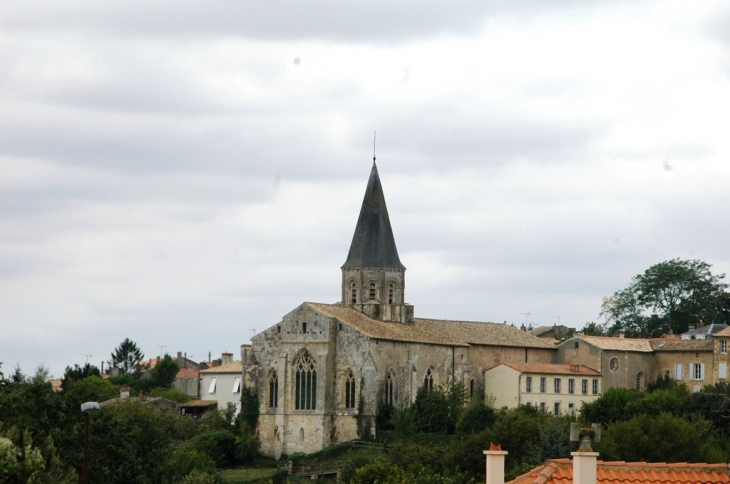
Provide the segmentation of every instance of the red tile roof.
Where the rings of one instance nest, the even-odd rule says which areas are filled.
[[[727,484],[729,468],[728,464],[684,463],[661,463],[627,462],[621,461],[609,462],[597,461],[597,467],[596,480],[597,484]],[[573,462],[569,459],[553,459],[514,479],[506,484],[573,484]]]
[[[555,374],[574,375],[601,376],[601,373],[597,371],[582,365],[567,364],[533,363],[505,362],[496,366],[504,365],[523,373]]]
[[[199,371],[198,369],[188,368],[181,368],[176,376],[176,378],[198,378],[199,376]]]

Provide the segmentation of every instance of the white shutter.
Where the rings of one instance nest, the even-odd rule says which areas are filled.
[[[209,389],[209,393],[215,393],[216,389],[216,377],[212,377]]]
[[[240,377],[235,377],[232,392],[234,393],[238,393],[240,390]]]
[[[723,380],[727,378],[727,363],[720,363],[719,366],[719,378]]]
[[[705,365],[706,364],[702,363],[700,365],[700,380],[705,380]]]
[[[683,378],[683,365],[681,364],[675,364],[675,380],[682,380]]]

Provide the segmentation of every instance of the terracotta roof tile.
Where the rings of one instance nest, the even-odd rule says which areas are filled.
[[[582,365],[562,364],[538,363],[522,363],[504,362],[497,366],[505,365],[523,373],[557,374],[570,375],[601,376],[601,373],[597,371]]]
[[[239,361],[235,362],[210,368],[202,371],[200,372],[206,374],[219,373],[242,373],[242,363]]]
[[[597,465],[596,480],[597,484],[727,484],[729,469],[728,464],[684,463],[670,463],[622,462],[624,461],[608,462],[598,461]],[[553,459],[514,479],[506,484],[573,484],[573,468],[571,459]]]
[[[180,369],[176,376],[176,378],[195,378],[199,377],[199,371],[198,369],[188,368],[183,368],[181,369]]]
[[[374,339],[459,346],[480,345],[492,345],[555,349],[555,345],[528,333],[504,324],[463,321],[440,320],[415,318],[413,324],[406,324],[376,320],[346,305],[334,304],[305,303],[316,311],[349,325]]]

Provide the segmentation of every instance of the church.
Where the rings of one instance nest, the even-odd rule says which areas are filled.
[[[374,434],[378,403],[383,402],[394,405],[412,402],[421,386],[433,388],[447,381],[461,381],[471,396],[482,398],[490,391],[485,386],[484,372],[501,363],[552,363],[555,344],[504,324],[417,318],[413,306],[406,303],[405,266],[400,261],[377,168],[374,161],[347,258],[342,266],[341,302],[336,304],[305,302],[284,316],[281,321],[253,337],[251,346],[242,351],[244,384],[256,389],[260,404],[259,432],[263,453],[276,457],[297,452],[311,453],[333,444],[357,438],[359,434]]]

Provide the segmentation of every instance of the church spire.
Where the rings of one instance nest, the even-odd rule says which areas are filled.
[[[399,258],[390,222],[383,191],[376,164],[374,159],[373,164],[358,220],[351,244],[347,259],[342,268],[383,268],[405,270]]]

